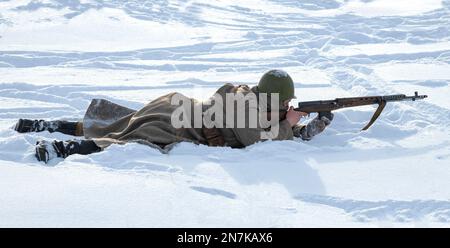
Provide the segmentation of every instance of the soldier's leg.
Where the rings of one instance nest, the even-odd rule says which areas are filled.
[[[83,122],[74,122],[59,120],[52,121],[38,120],[23,119],[19,119],[19,120],[16,124],[14,129],[18,132],[22,133],[31,132],[40,132],[44,131],[55,132],[59,132],[70,135],[79,136],[83,136]]]
[[[36,143],[35,151],[35,155],[38,161],[42,161],[46,163],[50,160],[56,157],[66,158],[67,157],[74,154],[80,154],[85,155],[101,151],[101,148],[96,145],[94,141],[90,140],[78,140],[60,141],[56,140],[52,141],[41,140]]]

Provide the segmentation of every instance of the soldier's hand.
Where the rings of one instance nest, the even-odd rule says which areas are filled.
[[[298,123],[302,117],[309,115],[305,112],[295,111],[293,107],[291,106],[287,112],[286,115],[286,119],[289,123],[291,126],[291,127]]]
[[[292,129],[294,137],[302,138],[301,137],[303,136],[305,127],[307,126],[305,125],[303,125],[297,124],[293,126]]]
[[[293,133],[295,137],[299,137],[303,139],[304,140],[310,140],[316,135],[324,131],[325,128],[330,125],[331,121],[332,120],[334,116],[331,112],[326,112],[328,113],[322,113],[322,114],[319,118],[319,115],[308,123],[306,126],[296,125],[298,126],[293,127]]]

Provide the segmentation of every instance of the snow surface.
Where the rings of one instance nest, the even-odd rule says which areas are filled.
[[[13,0],[0,3],[0,227],[7,227],[268,227],[405,226],[409,227],[450,226],[450,1],[430,0],[425,1],[349,0],[314,1],[268,0],[231,1],[207,0],[180,1]],[[420,92],[430,96],[425,101],[388,104],[378,121],[366,132],[359,131],[370,118],[376,107],[362,107],[337,111],[332,125],[321,135],[308,142],[298,140],[259,143],[244,149],[217,148],[180,143],[168,155],[139,144],[113,145],[102,152],[86,156],[77,155],[45,165],[36,161],[32,153],[37,139],[70,139],[74,137],[55,133],[18,134],[11,129],[18,118],[31,118],[79,120],[91,99],[103,97],[131,108],[138,108],[161,94],[176,91],[204,100],[225,82],[254,85],[265,71],[276,68],[286,70],[295,82],[297,101],[303,101],[353,96]]]

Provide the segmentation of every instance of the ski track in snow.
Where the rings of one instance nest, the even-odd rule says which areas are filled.
[[[234,1],[76,1],[57,0],[53,1],[0,1],[0,203],[0,226],[303,226],[447,226],[450,222],[450,103],[450,1],[442,1],[426,12],[396,13],[386,16],[372,11],[369,18],[361,14],[378,1],[261,1],[257,3]],[[80,120],[91,99],[101,97],[135,109],[158,96],[173,91],[204,99],[225,82],[255,84],[264,71],[273,68],[284,69],[294,78],[299,101],[351,96],[404,93],[410,95],[416,90],[430,97],[421,102],[389,103],[376,123],[366,132],[358,132],[372,116],[374,106],[336,111],[334,123],[322,134],[308,143],[301,140],[259,143],[242,150],[179,144],[167,155],[138,144],[114,145],[100,153],[53,161],[47,166],[36,161],[33,155],[33,146],[37,139],[70,139],[74,137],[55,133],[16,134],[11,128],[18,118],[30,118]]]

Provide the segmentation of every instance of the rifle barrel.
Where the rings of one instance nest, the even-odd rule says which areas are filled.
[[[407,96],[403,94],[396,95],[392,95],[382,96],[382,99],[386,101],[397,101],[410,100],[414,101],[419,99],[423,99],[429,97],[426,95],[419,95],[417,91],[416,91],[413,96]]]

